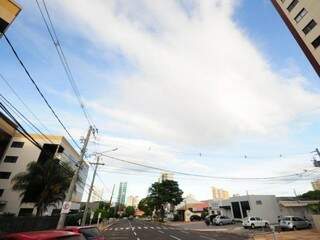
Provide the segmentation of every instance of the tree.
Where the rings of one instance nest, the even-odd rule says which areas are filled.
[[[151,216],[154,209],[154,205],[151,198],[150,197],[146,197],[146,198],[141,199],[138,205],[138,209],[142,211],[143,211],[145,216]]]
[[[312,191],[309,191],[301,195],[300,198],[304,199],[305,200],[320,200],[320,190],[316,190]]]
[[[132,206],[127,206],[125,209],[125,216],[129,216],[127,217],[131,216],[134,216],[135,212],[135,208]]]
[[[65,197],[65,194],[68,189],[70,182],[72,178],[73,172],[72,168],[65,162],[60,162],[56,159],[49,159],[43,163],[35,162],[28,163],[26,172],[19,173],[12,179],[13,185],[13,190],[22,192],[19,194],[22,198],[22,203],[34,202],[37,210],[36,215],[40,216],[47,210],[49,206],[55,206],[63,201]]]
[[[160,219],[163,220],[165,210],[164,210],[166,205],[169,204],[174,206],[178,204],[183,200],[182,196],[183,192],[179,187],[178,183],[176,181],[170,180],[165,180],[167,181],[157,182],[153,183],[151,187],[149,189],[149,193],[148,197],[152,198],[151,199],[151,203],[159,214],[160,215]]]

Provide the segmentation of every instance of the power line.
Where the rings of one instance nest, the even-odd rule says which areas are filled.
[[[70,66],[65,55],[61,44],[58,37],[50,15],[48,9],[44,0],[42,0],[42,1],[47,18],[47,20],[42,10],[38,1],[39,0],[36,0],[37,6],[40,12],[43,21],[49,34],[55,48],[59,57],[61,63],[67,76],[67,78],[78,101],[80,105],[82,111],[85,117],[89,124],[94,126],[94,124],[85,106],[80,93],[79,89],[71,71]]]
[[[47,106],[51,111],[54,116],[58,121],[70,138],[77,148],[81,149],[66,127],[63,123],[61,119],[59,118],[57,114],[49,103],[48,101],[40,89],[35,81],[32,77],[28,70],[17,53],[13,46],[8,38],[4,32],[3,35],[18,61],[26,73],[32,83],[35,87],[37,91],[46,104]]]
[[[189,176],[205,178],[213,179],[230,180],[275,180],[283,178],[295,177],[300,176],[306,172],[290,174],[286,175],[270,177],[232,177],[214,176],[197,174],[189,173],[161,168],[143,164],[138,163],[119,158],[110,156],[108,155],[102,154],[102,155],[111,159],[130,164],[142,167],[156,170],[166,172],[170,172],[175,174]]]

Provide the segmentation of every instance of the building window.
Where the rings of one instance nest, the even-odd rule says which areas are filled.
[[[17,162],[18,156],[6,156],[4,160],[4,162],[10,163],[14,163]]]
[[[9,179],[11,174],[10,172],[0,172],[0,179]]]
[[[262,205],[262,201],[261,200],[257,200],[256,203],[256,205]]]
[[[287,8],[287,9],[290,13],[299,2],[299,0],[293,0]]]
[[[306,36],[317,24],[313,19],[303,28],[302,32],[303,31]]]
[[[296,22],[297,23],[299,23],[303,17],[307,14],[307,11],[304,7],[297,15],[294,19]]]
[[[0,196],[1,198],[4,192],[4,189],[0,189]]]
[[[24,144],[24,142],[22,142],[14,141],[13,143],[12,141],[11,148],[23,148]]]
[[[320,36],[318,36],[312,43],[312,44],[314,48],[318,48],[320,44]]]

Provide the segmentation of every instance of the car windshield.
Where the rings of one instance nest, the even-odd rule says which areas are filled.
[[[87,239],[90,239],[101,235],[99,231],[96,227],[91,227],[93,228],[84,228],[80,229],[80,231],[79,232],[83,234]]]

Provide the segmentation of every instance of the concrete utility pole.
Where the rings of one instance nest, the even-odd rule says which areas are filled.
[[[320,161],[317,161],[314,157],[313,161],[314,167],[320,167]],[[320,158],[320,152],[318,148],[316,148],[315,151],[312,152],[316,152]]]
[[[76,184],[82,166],[84,162],[84,158],[86,150],[90,137],[91,134],[93,130],[93,128],[94,127],[90,126],[85,139],[83,146],[81,150],[80,161],[77,167],[76,168],[75,173],[74,173],[65,199],[63,205],[64,206],[67,204],[71,205],[71,200]],[[67,214],[67,212],[62,212],[61,211],[60,216],[57,226],[57,229],[61,229],[64,227],[65,221]]]
[[[111,195],[109,203],[111,209],[112,200],[115,188],[115,183],[113,186]]]
[[[95,166],[95,167],[90,188],[88,195],[87,201],[86,203],[84,212],[83,217],[81,222],[81,226],[84,226],[86,221],[86,217],[88,212],[88,204],[89,204],[92,193],[94,187],[94,183],[97,171],[98,165],[104,165],[104,163],[99,163],[100,159],[100,155],[97,155],[97,159],[95,163],[91,163],[89,164],[94,164]]]

